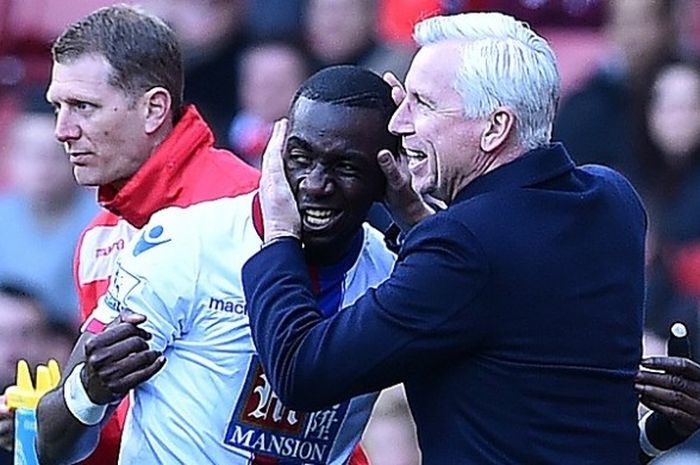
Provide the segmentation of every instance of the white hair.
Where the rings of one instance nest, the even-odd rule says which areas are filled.
[[[462,97],[465,118],[484,118],[501,105],[512,109],[517,117],[515,125],[520,145],[529,150],[549,143],[551,139],[552,125],[559,97],[560,79],[555,56],[549,44],[525,23],[505,14],[493,13],[468,13],[450,16],[433,17],[419,22],[414,29],[414,39],[421,46],[452,40],[464,41],[462,60],[456,76],[455,89]]]

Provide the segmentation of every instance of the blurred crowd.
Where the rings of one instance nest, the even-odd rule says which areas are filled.
[[[252,166],[258,166],[274,120],[284,116],[296,87],[311,73],[330,64],[357,63],[380,73],[389,70],[403,77],[414,50],[410,31],[416,20],[438,13],[493,10],[504,11],[527,21],[550,41],[559,59],[563,81],[563,95],[555,128],[555,139],[562,140],[578,163],[602,163],[626,174],[644,200],[649,215],[648,280],[645,352],[662,354],[670,323],[683,320],[690,329],[695,354],[700,355],[700,46],[700,0],[143,0],[136,3],[164,18],[179,35],[186,59],[186,100],[196,104],[213,129],[219,145],[229,148]],[[35,364],[53,357],[64,363],[79,324],[71,261],[80,232],[98,210],[94,192],[75,185],[70,164],[53,135],[53,113],[44,96],[50,73],[49,43],[67,23],[111,1],[103,0],[0,0],[0,219],[3,231],[0,240],[0,393],[13,381],[15,361],[23,357]],[[383,395],[364,440],[375,465],[411,465],[419,462],[411,420],[400,389]]]

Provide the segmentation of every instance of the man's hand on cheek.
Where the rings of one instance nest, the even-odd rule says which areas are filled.
[[[284,169],[283,154],[287,129],[287,119],[283,118],[275,123],[272,134],[264,153],[262,163],[262,172],[259,191],[264,225],[264,239],[266,243],[281,237],[292,237],[300,240],[301,234],[301,222],[295,199],[285,175]]]
[[[426,217],[432,215],[434,211],[413,188],[411,182],[411,175],[405,163],[393,156],[389,150],[381,150],[378,155],[379,165],[387,180],[386,187],[385,202],[394,220],[402,230],[406,231]]]

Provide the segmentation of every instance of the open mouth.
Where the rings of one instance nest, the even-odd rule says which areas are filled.
[[[417,150],[410,149],[403,147],[403,154],[407,157],[409,169],[410,168],[420,163],[428,158],[427,154],[421,151]]]
[[[327,228],[337,221],[337,219],[342,215],[340,211],[331,209],[315,208],[311,208],[302,210],[302,222],[305,228],[312,230],[321,230]]]

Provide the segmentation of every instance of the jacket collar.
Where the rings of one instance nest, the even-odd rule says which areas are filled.
[[[147,222],[152,214],[164,206],[174,202],[180,193],[178,187],[189,166],[196,162],[196,155],[201,148],[214,145],[214,136],[194,106],[188,106],[173,130],[122,188],[117,191],[108,186],[103,186],[98,189],[98,201],[104,208],[125,219],[131,224],[140,229]]]
[[[460,191],[456,196],[453,203],[462,202],[484,193],[533,185],[558,176],[574,169],[575,165],[561,142],[550,145],[529,151],[513,161],[477,178]]]

